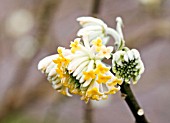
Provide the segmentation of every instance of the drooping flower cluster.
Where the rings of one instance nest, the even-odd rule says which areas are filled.
[[[102,44],[102,39],[98,38],[92,41],[92,45],[90,47],[90,44],[87,38],[84,38],[83,42],[81,42],[81,38],[76,38],[70,45],[71,49],[67,49],[59,47],[58,50],[58,54],[44,59],[39,63],[39,69],[48,75],[48,79],[52,84],[53,88],[57,90],[63,94],[70,96],[70,92],[72,94],[78,94],[82,96],[81,99],[87,101],[90,99],[97,100],[103,99],[107,99],[108,95],[116,93],[120,89],[119,85],[122,83],[122,79],[119,79],[113,75],[110,71],[111,68],[106,66],[102,61],[103,57],[109,59],[111,56],[111,52],[113,51],[113,47],[109,46],[109,48]]]
[[[125,45],[121,27],[122,27],[122,20],[119,16],[117,19],[117,25],[116,30],[109,27],[102,21],[96,18],[90,17],[81,17],[77,19],[82,27],[78,32],[77,35],[79,37],[70,43],[70,49],[66,49],[62,47],[58,47],[56,55],[49,56],[41,60],[38,65],[38,69],[45,73],[49,82],[51,83],[53,88],[59,92],[65,95],[70,96],[73,94],[77,94],[81,96],[81,99],[86,101],[87,103],[89,99],[96,100],[107,99],[109,94],[114,94],[121,89],[120,88],[123,81],[130,83],[131,79],[135,84],[144,70],[144,67],[142,62],[138,51],[134,49],[130,50],[128,48],[124,47]],[[106,46],[106,45],[110,38],[111,35],[115,40],[114,46]],[[105,59],[109,59],[112,58],[112,66],[107,65],[102,61]]]

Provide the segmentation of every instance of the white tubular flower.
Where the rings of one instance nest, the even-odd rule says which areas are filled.
[[[98,37],[100,37],[102,40],[102,44],[104,44],[105,45],[108,41],[110,36],[112,36],[115,40],[115,50],[119,50],[122,49],[125,43],[123,37],[122,29],[121,29],[123,24],[122,19],[119,17],[116,18],[117,24],[116,30],[107,26],[102,20],[92,17],[81,17],[77,18],[77,22],[78,20],[79,22],[82,27],[83,28],[78,31],[77,36],[82,37],[86,36],[86,38],[87,36],[90,42]]]
[[[116,77],[121,78],[123,78],[125,82],[130,83],[131,79],[134,85],[135,84],[136,84],[139,79],[140,79],[141,75],[144,71],[144,66],[142,61],[141,60],[139,52],[135,49],[131,49],[133,50],[122,51],[124,50],[118,51],[117,52],[113,54],[112,65],[112,71],[115,73]]]
[[[83,28],[78,31],[77,36],[82,37],[87,36],[90,42],[98,37],[100,37],[102,39],[102,43],[104,44],[108,44],[107,43],[109,39],[109,37],[106,33],[106,29],[108,28],[106,24],[101,20],[93,17],[79,17],[78,19],[77,17],[77,22],[78,20],[80,24]]]
[[[108,95],[110,94],[114,94],[121,89],[120,88],[119,86],[122,82],[122,80],[117,78],[109,71],[111,67],[107,67],[102,61],[103,58],[107,58],[107,59],[111,57],[111,52],[113,51],[113,47],[109,46],[109,47],[104,46],[102,43],[102,39],[100,38],[94,39],[91,46],[87,38],[85,36],[83,39],[77,38],[70,44],[71,49],[67,49],[60,47],[58,49],[58,54],[50,56],[49,56],[40,61],[37,68],[47,75],[47,80],[51,83],[53,88],[57,90],[61,93],[68,96],[71,96],[71,94],[76,94],[80,95],[82,100],[86,101],[87,103],[89,99],[96,100],[107,99]]]
[[[55,59],[57,59],[61,57],[57,54],[56,54],[54,55],[53,55],[46,57],[39,62],[38,66],[38,70],[42,71],[42,73],[45,73],[47,77],[47,80],[51,83],[53,88],[59,92],[65,95],[70,96],[72,95],[68,92],[68,87],[67,87],[64,85],[65,83],[63,82],[68,81],[70,81],[70,77],[67,73],[63,74],[62,78],[59,72],[58,74],[58,71],[56,69],[58,65],[57,65],[52,61]]]
[[[116,28],[116,32],[114,29],[110,28],[108,28],[106,33],[109,35],[111,35],[115,40],[115,45],[114,43],[116,52],[117,50],[121,50],[125,45],[124,37],[123,34],[122,30],[123,22],[121,17],[117,17],[116,20],[117,24]]]
[[[106,44],[108,42],[109,38],[109,36],[107,36],[105,30],[107,29],[107,25],[101,20],[93,17],[79,17],[78,19],[77,17],[77,22],[78,20],[80,24],[83,28],[78,31],[77,36],[81,37],[88,36],[88,38],[90,42],[98,37],[100,37],[101,38],[103,42],[101,43]]]
[[[108,86],[108,83],[112,83],[115,78],[115,76],[110,72],[110,68],[105,65],[102,61],[103,58],[110,58],[113,47],[109,46],[109,47],[104,46],[102,43],[102,39],[98,37],[98,38],[92,41],[92,45],[91,46],[87,38],[83,37],[84,41],[79,38],[75,39],[73,43],[72,41],[70,47],[71,47],[70,52],[71,54],[64,56],[65,58],[70,59],[70,61],[67,68],[69,74],[73,76],[73,78],[77,80],[75,83],[71,83],[74,85],[76,84],[77,85],[76,89],[75,87],[69,88],[71,93],[78,94],[82,96],[82,98],[81,99],[86,101],[86,102],[90,99],[97,100],[106,99],[107,95],[109,94],[113,94],[113,89],[115,93],[119,90],[118,83],[114,85],[114,86],[110,84]],[[84,42],[79,42],[82,41],[83,41]]]

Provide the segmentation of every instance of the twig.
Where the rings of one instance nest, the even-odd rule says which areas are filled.
[[[149,122],[146,118],[144,114],[144,111],[143,110],[139,105],[130,87],[130,85],[124,82],[121,86],[121,90],[122,96],[125,100],[130,109],[134,116],[136,121],[136,123],[149,123]]]
[[[97,13],[98,15],[100,8],[99,10],[100,6],[101,0],[93,0],[92,8],[91,12],[92,16],[97,16]]]
[[[85,109],[84,118],[84,123],[93,123],[93,117],[92,119],[93,115],[92,117],[93,110],[91,102],[90,101],[83,107],[85,107],[84,111]],[[84,102],[83,101],[83,103],[84,103]]]

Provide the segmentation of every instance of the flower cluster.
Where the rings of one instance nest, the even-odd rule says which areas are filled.
[[[80,95],[82,100],[86,102],[90,99],[95,100],[107,99],[109,94],[114,94],[119,91],[122,83],[125,82],[130,83],[131,79],[135,84],[145,69],[142,62],[138,51],[134,49],[130,50],[125,45],[123,34],[121,29],[123,24],[121,18],[119,17],[116,19],[117,23],[116,29],[113,29],[107,26],[103,21],[96,18],[90,17],[81,17],[77,19],[82,27],[78,32],[77,35],[79,37],[70,43],[70,49],[66,49],[62,47],[58,47],[57,51],[58,53],[54,55],[46,57],[40,61],[38,65],[38,69],[45,73],[49,82],[51,83],[53,88],[64,95],[71,96],[74,94]],[[114,46],[106,46],[106,45],[110,38],[111,35],[115,40]],[[112,66],[107,65],[102,61],[105,59],[109,59],[112,58]]]
[[[123,51],[117,51],[114,55],[113,53],[112,65],[112,69],[114,73],[115,73],[118,78],[124,78],[124,81],[128,83],[129,83],[131,79],[133,82],[133,84],[136,84],[138,80],[139,80],[141,75],[144,71],[144,66],[141,60],[139,52],[135,49],[131,49],[133,50]]]
[[[98,38],[92,41],[92,45],[91,46],[87,38],[83,38],[85,39],[83,40],[80,38],[76,38],[70,45],[71,49],[67,49],[59,47],[57,51],[58,51],[58,54],[44,58],[39,64],[38,68],[48,76],[48,80],[52,83],[53,88],[65,95],[71,96],[71,94],[77,94],[81,96],[81,99],[86,101],[86,102],[90,99],[96,100],[107,99],[107,98],[109,94],[113,94],[120,90],[119,84],[121,86],[122,80],[123,79],[119,79],[113,75],[110,71],[111,68],[106,66],[102,61],[103,58],[109,59],[111,56],[111,52],[113,51],[113,47],[111,46],[106,47],[106,46],[102,44],[102,42],[101,38]]]

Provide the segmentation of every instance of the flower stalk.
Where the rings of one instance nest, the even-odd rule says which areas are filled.
[[[88,103],[84,105],[84,123],[93,123],[93,108],[90,100]]]
[[[136,121],[136,123],[149,123],[149,122],[145,116],[144,113],[143,109],[141,108],[136,99],[131,89],[130,84],[129,84],[125,82],[123,82],[122,86],[121,84],[121,88],[120,90],[122,94],[122,96],[126,102],[134,116]]]

